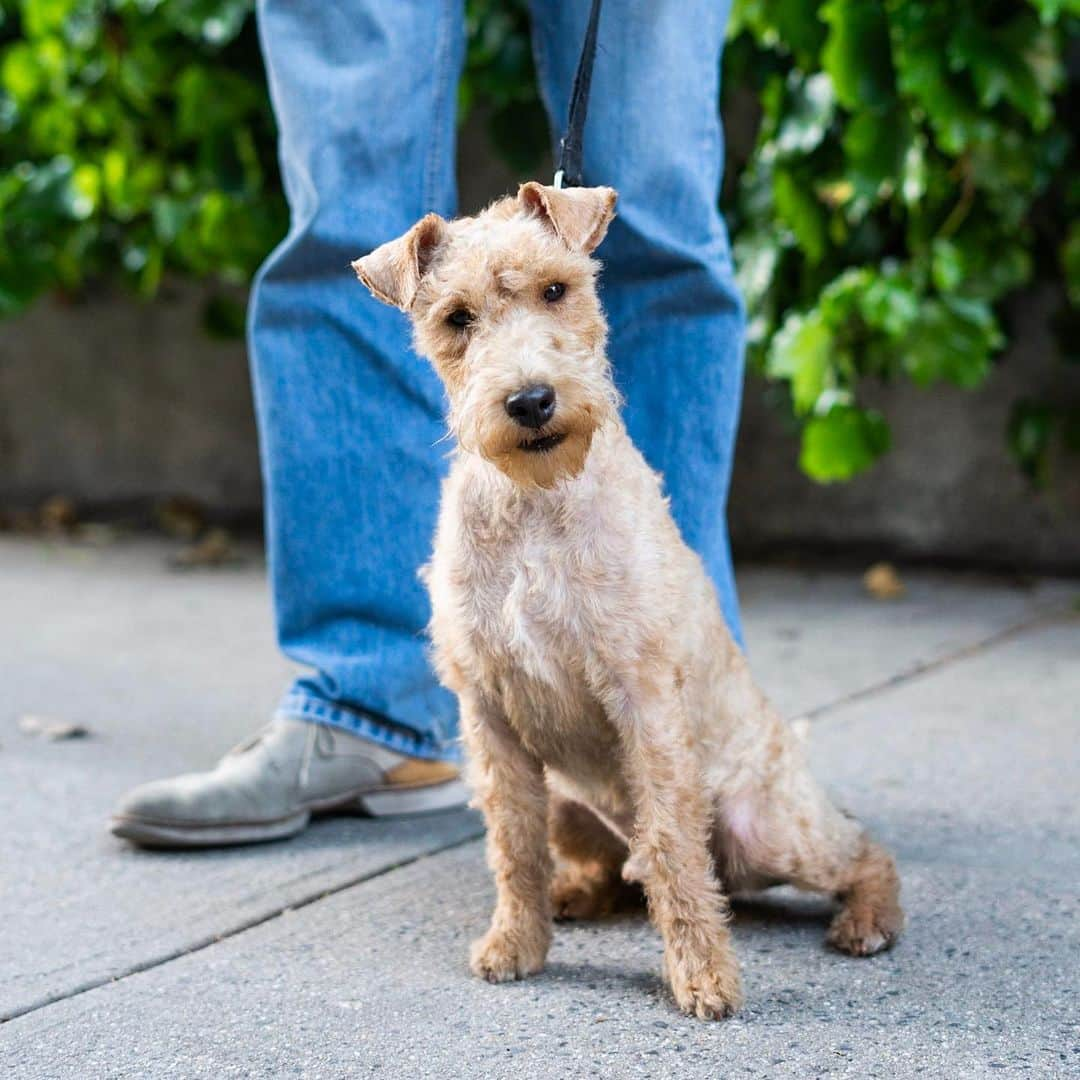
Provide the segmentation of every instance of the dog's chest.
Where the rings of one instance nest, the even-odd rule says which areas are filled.
[[[437,648],[452,651],[462,669],[501,701],[508,719],[530,750],[550,765],[565,766],[567,762],[613,760],[614,734],[586,680],[587,660],[604,625],[603,585],[595,545],[582,544],[580,523],[549,514],[523,511],[519,514],[463,514],[452,541],[436,551],[434,559],[443,588],[432,591],[436,614],[435,624],[448,640],[436,641]]]
[[[581,667],[584,652],[597,628],[583,609],[582,554],[564,532],[541,518],[525,521],[521,529],[506,529],[498,544],[485,544],[482,538],[470,538],[459,564],[458,608],[468,619],[475,645],[502,671],[512,670],[542,683],[561,685]]]

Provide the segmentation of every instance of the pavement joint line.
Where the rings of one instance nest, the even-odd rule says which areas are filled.
[[[115,974],[97,978],[76,986],[65,992],[52,995],[0,1016],[0,1029],[6,1023],[78,997],[94,990],[121,982],[132,976],[152,970],[203,951],[290,913],[307,907],[345,891],[421,861],[473,843],[482,838],[484,830],[480,829],[462,838],[437,848],[395,861],[377,870],[365,873],[252,918],[186,946],[130,966]]]
[[[974,657],[1036,629],[1060,620],[1072,621],[1077,618],[1075,609],[1070,605],[1046,608],[976,641],[929,660],[915,662],[911,666],[884,680],[856,690],[792,717],[792,722],[820,720],[830,713],[851,704],[872,698],[954,664]]]

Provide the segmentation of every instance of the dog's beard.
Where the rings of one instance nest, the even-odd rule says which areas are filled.
[[[558,438],[556,445],[544,445],[540,448],[530,448],[519,439],[510,446],[500,443],[482,448],[480,453],[519,486],[551,488],[560,480],[576,477],[583,470],[597,425],[591,421],[589,424],[561,425],[553,422],[549,435]]]
[[[584,468],[595,432],[615,412],[616,404],[613,388],[598,394],[583,386],[567,387],[556,387],[557,409],[550,422],[535,430],[526,429],[513,422],[506,414],[502,399],[487,401],[478,407],[466,409],[452,419],[452,426],[463,449],[476,453],[494,465],[516,484],[524,487],[551,488],[561,480],[576,477]]]

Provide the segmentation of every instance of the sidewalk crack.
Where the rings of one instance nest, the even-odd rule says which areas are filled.
[[[305,908],[342,892],[418,862],[476,842],[483,834],[482,827],[464,837],[440,847],[404,858],[375,870],[366,872],[310,895],[252,917],[224,930],[171,951],[129,966],[114,974],[95,978],[56,994],[44,997],[0,1016],[0,1025],[83,995],[101,987],[121,982],[132,976],[158,968],[188,956],[196,954],[287,914]]]
[[[954,664],[981,654],[1038,628],[1063,619],[1076,619],[1075,613],[1068,605],[1041,610],[988,636],[929,660],[917,660],[908,667],[884,680],[847,693],[833,700],[799,713],[792,718],[793,722],[817,720],[850,704],[872,698]]]

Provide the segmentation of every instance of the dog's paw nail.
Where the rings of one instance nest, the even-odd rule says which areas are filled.
[[[827,943],[838,950],[857,957],[867,957],[886,950],[894,944],[902,927],[903,917],[899,912],[869,913],[861,916],[844,909],[837,916],[828,930]]]
[[[724,1020],[734,1014],[741,1004],[742,998],[737,976],[730,973],[698,975],[694,980],[680,983],[677,987],[673,987],[677,1003],[684,1012],[700,1019]]]
[[[731,1017],[736,1012],[739,1005],[739,999],[731,1000],[705,992],[694,992],[687,1003],[683,1007],[685,1012],[700,1019],[713,1020],[721,1020]]]

